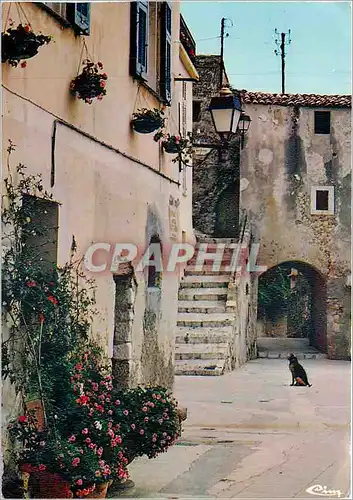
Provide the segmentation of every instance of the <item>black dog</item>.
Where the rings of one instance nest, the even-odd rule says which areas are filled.
[[[306,372],[302,365],[298,362],[298,360],[294,354],[290,354],[288,357],[289,363],[289,368],[291,372],[292,376],[292,381],[291,386],[295,385],[298,386],[307,386],[311,387],[311,385],[308,380]]]

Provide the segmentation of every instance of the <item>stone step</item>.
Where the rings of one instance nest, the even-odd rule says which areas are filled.
[[[186,288],[179,290],[179,300],[191,300],[189,301],[197,300],[201,301],[206,300],[220,300],[218,301],[226,300],[227,296],[227,288],[205,288],[203,287],[199,289],[191,287],[193,288]]]
[[[176,344],[209,344],[225,343],[231,340],[232,333],[232,327],[205,328],[205,327],[192,328],[188,327],[178,327],[176,331],[176,336],[175,340]]]
[[[258,353],[258,357],[260,358],[277,359],[282,359],[287,360],[288,354],[288,352],[277,352],[259,351]],[[327,359],[327,355],[323,353],[295,353],[295,357],[296,356],[298,360],[313,359]]]
[[[201,270],[197,269],[196,270],[196,266],[187,266],[185,269],[185,276],[192,276],[205,275],[209,276],[222,275],[231,275],[235,273],[236,269],[232,270],[229,270],[227,265],[221,265],[218,270],[214,271],[211,266],[204,266]]]
[[[175,360],[206,359],[210,360],[211,359],[217,360],[218,359],[226,359],[229,349],[228,343],[210,343],[208,344],[177,344],[175,352]]]
[[[229,276],[222,276],[216,275],[218,276],[186,276],[181,280],[180,285],[181,288],[198,288],[223,287],[227,287],[229,280]]]
[[[203,237],[199,237],[201,238],[197,238],[197,244],[201,243],[216,244],[220,243],[221,244],[231,244],[238,243],[239,240],[234,238],[223,238]]]
[[[175,375],[202,376],[218,376],[224,373],[226,361],[222,359],[220,360],[175,360]]]
[[[189,326],[212,327],[225,326],[230,325],[234,317],[234,313],[178,313],[177,318],[177,326]]]
[[[178,305],[178,312],[183,313],[191,312],[198,313],[222,313],[226,312],[226,302],[224,301],[211,300],[209,301],[206,300],[202,301],[183,300],[179,300]]]

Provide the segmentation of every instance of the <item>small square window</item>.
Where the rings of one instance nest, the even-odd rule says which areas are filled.
[[[193,101],[193,107],[192,111],[193,117],[193,122],[199,122],[201,118],[201,101],[195,101],[197,100]]]
[[[311,190],[311,215],[334,215],[334,186],[314,186]]]
[[[328,111],[315,111],[315,134],[330,134],[330,112]]]

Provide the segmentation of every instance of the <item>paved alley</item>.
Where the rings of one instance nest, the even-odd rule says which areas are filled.
[[[337,491],[336,497],[345,498],[349,490],[350,464],[349,446],[350,438],[350,362],[317,359],[301,361],[307,370],[312,387],[290,387],[290,375],[287,361],[282,359],[259,359],[249,362],[239,369],[220,377],[175,377],[175,394],[181,405],[188,407],[188,418],[184,425],[184,431],[179,443],[166,453],[153,460],[142,458],[135,460],[130,467],[131,477],[135,483],[136,487],[118,495],[123,497],[142,498],[313,498],[306,490],[316,485]]]

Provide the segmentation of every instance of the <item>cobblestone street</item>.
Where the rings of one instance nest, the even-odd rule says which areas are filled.
[[[239,369],[220,377],[175,377],[175,393],[181,405],[188,407],[188,416],[182,437],[178,444],[166,453],[153,460],[137,459],[131,464],[130,473],[136,487],[118,495],[123,497],[188,498],[218,497],[225,498],[313,498],[306,490],[311,486],[319,485],[330,490],[339,490],[342,499],[349,493],[350,391],[350,362],[332,361],[319,359],[302,361],[313,387],[290,387],[290,375],[287,361],[282,359],[256,359]]]

